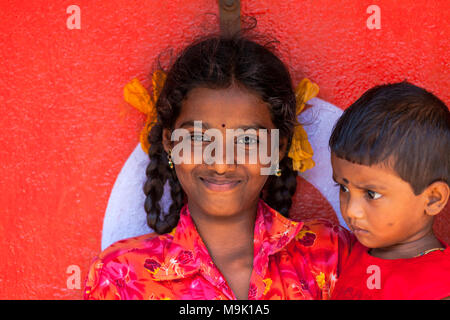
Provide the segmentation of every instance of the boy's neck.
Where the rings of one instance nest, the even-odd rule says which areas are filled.
[[[385,259],[406,259],[415,257],[427,250],[437,248],[443,248],[443,246],[439,240],[435,236],[431,229],[427,234],[420,238],[409,242],[396,244],[392,246],[388,247],[380,248],[372,248],[369,252],[370,255],[378,258]]]

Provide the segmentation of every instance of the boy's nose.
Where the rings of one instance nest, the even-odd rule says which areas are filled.
[[[362,203],[363,199],[358,198],[354,196],[353,197],[349,196],[349,199],[346,207],[345,212],[348,218],[351,220],[361,219],[363,217],[364,213],[363,207]]]

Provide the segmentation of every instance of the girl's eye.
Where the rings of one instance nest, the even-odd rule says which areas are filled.
[[[196,134],[198,135],[192,134],[191,137],[191,141],[198,142],[209,142],[211,141],[210,137],[207,136],[202,134]]]
[[[368,189],[367,194],[369,198],[369,199],[374,200],[379,199],[382,195],[379,193],[369,190]]]
[[[241,136],[237,138],[236,142],[240,144],[247,144],[245,145],[255,144],[259,142],[259,140],[257,136],[253,136],[245,135],[246,136]]]

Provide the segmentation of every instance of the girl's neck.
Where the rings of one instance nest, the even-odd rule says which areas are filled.
[[[195,209],[195,206],[190,210],[192,218],[196,226],[197,230],[205,245],[213,262],[223,275],[234,294],[237,299],[247,299],[253,266],[253,247],[254,229],[257,210],[257,203],[244,210],[238,214],[228,217],[219,217],[207,214]]]
[[[374,248],[369,251],[369,254],[375,257],[383,259],[406,259],[415,257],[427,250],[435,248],[442,248],[443,246],[435,236],[431,228],[427,233],[418,239],[403,243],[399,243],[388,247],[380,248]]]
[[[203,212],[195,206],[189,206],[190,213],[198,232],[209,252],[214,262],[224,260],[231,256],[248,256],[253,257],[253,243],[255,219],[256,219],[257,204],[252,206],[235,215],[227,217],[220,217],[208,214]]]

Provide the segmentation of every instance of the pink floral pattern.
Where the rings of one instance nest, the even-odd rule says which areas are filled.
[[[110,246],[94,259],[85,282],[84,299],[181,299],[185,300],[208,299],[236,299],[221,272],[214,264],[191,218],[187,203],[181,210],[179,223],[173,232],[163,235],[150,234],[119,241]],[[347,230],[326,220],[315,220],[300,222],[289,220],[270,207],[260,198],[258,205],[254,234],[254,260],[248,295],[249,300],[272,299],[328,299],[340,274],[342,265],[346,262],[355,239]]]

